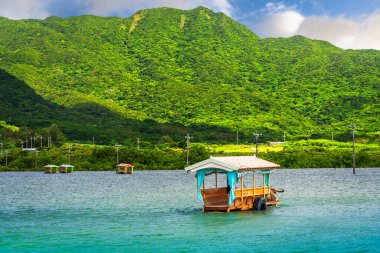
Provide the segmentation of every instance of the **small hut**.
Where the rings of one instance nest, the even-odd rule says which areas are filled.
[[[134,172],[134,168],[135,166],[133,164],[121,163],[122,164],[118,164],[117,167],[116,173],[119,174],[133,174]]]
[[[62,173],[72,173],[74,169],[74,166],[73,165],[63,164],[59,166],[59,172]]]
[[[45,170],[45,173],[50,174],[58,173],[59,171],[58,167],[59,168],[57,165],[53,165],[49,164],[49,165],[44,166]]]
[[[254,156],[231,156],[227,157],[211,157],[208,159],[184,168],[188,172],[195,172],[197,180],[197,194],[199,199],[203,205],[203,211],[224,211],[229,212],[235,210],[262,210],[271,205],[276,206],[280,201],[275,194],[277,190],[270,188],[270,169],[280,168],[280,165],[264,160]],[[205,179],[211,176],[214,176],[214,184],[210,188],[205,187]],[[244,179],[248,176],[252,177],[252,184],[249,186],[245,186]],[[261,185],[255,183],[255,176],[262,176]],[[225,177],[226,185],[220,183],[220,177]]]

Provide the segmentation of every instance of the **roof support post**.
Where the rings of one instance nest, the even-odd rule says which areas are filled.
[[[252,176],[252,180],[253,194],[252,192],[253,196],[252,194],[253,198],[255,195],[255,174],[253,174]]]
[[[217,175],[217,171],[215,168],[215,188],[218,188]]]
[[[241,201],[243,201],[243,197],[244,183],[244,178],[245,177],[241,176],[241,197],[242,197]]]
[[[263,196],[265,199],[265,175],[266,174],[262,173],[263,177],[263,183],[262,181],[263,189]]]

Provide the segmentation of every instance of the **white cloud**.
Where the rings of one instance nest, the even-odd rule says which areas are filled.
[[[363,18],[359,21],[352,20],[342,17],[332,19],[328,17],[310,17],[305,19],[296,33],[310,38],[324,40],[328,41],[344,49],[380,49],[380,31],[379,27],[380,21],[380,12],[376,11],[373,13]]]
[[[133,1],[117,0],[86,0],[85,4],[87,13],[101,16],[114,15],[125,16],[126,13],[130,14],[131,13],[141,9],[161,7],[169,7],[183,9],[191,9],[200,6],[204,6],[214,10],[214,11],[221,12],[225,13],[227,15],[232,16],[233,9],[231,4],[226,0],[189,0],[185,1],[171,0],[137,0]],[[75,0],[79,3],[79,2],[83,4],[83,1],[79,0]]]
[[[280,13],[276,13],[267,15],[262,22],[258,24],[254,27],[254,31],[258,33],[261,37],[286,37],[294,35],[303,21],[304,21],[304,17],[297,12],[292,10],[288,10]]]
[[[331,18],[327,16],[314,16],[306,17],[296,10],[294,6],[286,6],[280,3],[275,3],[269,2],[261,11],[263,14],[259,22],[253,23],[249,25],[253,31],[262,37],[287,37],[295,35],[302,35],[314,39],[325,40],[339,47],[346,49],[376,49],[380,50],[380,10],[376,10],[371,14],[366,16],[362,16],[360,20],[356,20],[343,17]]]
[[[231,17],[232,17],[233,13],[233,8],[231,4],[230,4],[228,0],[212,0],[212,5],[210,6],[211,8],[224,13],[225,14]],[[205,4],[209,2],[210,1],[205,1],[204,0]]]
[[[0,1],[0,16],[1,16],[13,19],[18,19],[33,18],[42,19],[47,17],[51,15],[46,9],[46,5],[51,1],[49,0],[13,0],[9,1]]]
[[[303,21],[304,21],[304,17],[298,12],[294,10],[294,7],[288,7],[281,3],[274,3],[270,2],[265,5],[265,8],[261,10],[264,14],[260,22],[252,24],[252,30],[262,37],[286,37],[294,35]]]

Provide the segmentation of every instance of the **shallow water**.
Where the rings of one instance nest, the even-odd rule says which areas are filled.
[[[195,252],[328,252],[380,252],[380,169],[357,169],[357,175],[352,175],[349,169],[306,169],[302,170],[276,170],[272,172],[271,185],[280,188],[284,188],[286,192],[277,194],[283,202],[279,207],[272,207],[263,212],[202,213],[200,204],[196,198],[196,180],[193,174],[187,174],[183,171],[138,171],[133,175],[118,175],[113,172],[75,172],[71,174],[47,174],[36,172],[14,172],[0,173],[0,252]]]

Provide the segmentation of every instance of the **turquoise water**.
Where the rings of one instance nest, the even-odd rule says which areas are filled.
[[[306,169],[304,170],[274,170],[271,177],[271,185],[286,189],[279,196],[283,202],[279,207],[273,207],[261,212],[201,213],[201,207],[196,198],[196,180],[193,174],[187,174],[183,171],[138,171],[133,175],[118,175],[113,172],[76,172],[72,174],[46,174],[38,172],[14,172],[0,173],[0,252],[256,252],[380,252],[380,169],[358,169],[358,175],[354,176],[349,169]]]

